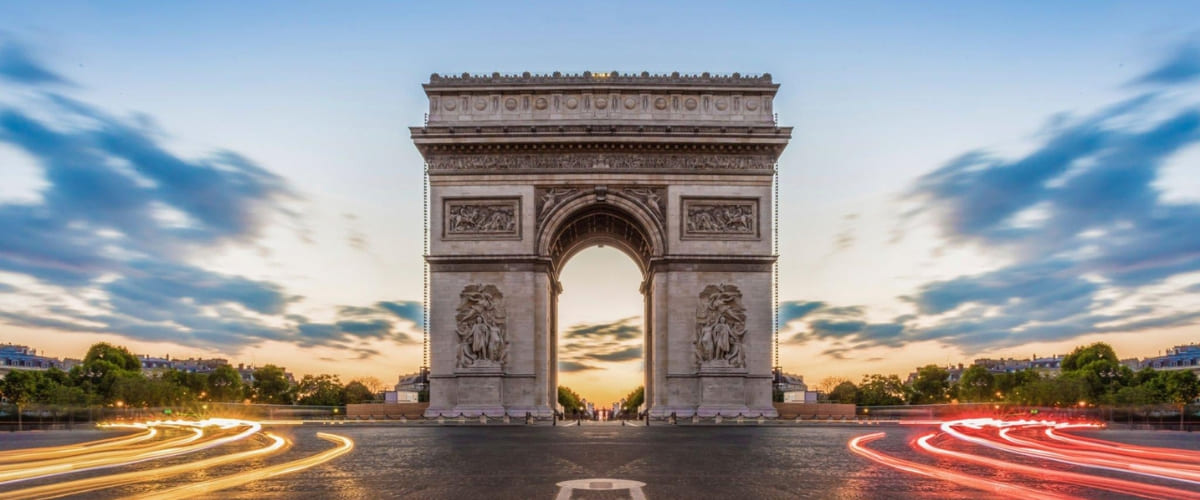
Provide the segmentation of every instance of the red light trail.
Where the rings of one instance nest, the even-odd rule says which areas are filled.
[[[1191,486],[1200,485],[1200,466],[1195,465],[1200,453],[1175,449],[1131,445],[1065,434],[1063,430],[1100,427],[1094,424],[1067,423],[1021,420],[1013,421],[979,418],[941,422],[936,431],[921,435],[912,445],[915,451],[936,458],[971,466],[996,474],[1025,476],[1033,483],[1057,482],[1145,498],[1200,500],[1200,492],[1133,480],[1138,476],[1181,483]],[[865,444],[885,437],[885,432],[857,436],[847,444],[851,451],[878,463],[910,473],[941,479],[972,488],[1013,497],[1030,498],[1069,498],[1065,495],[1029,489],[987,477],[943,469],[944,465],[934,465],[900,459],[866,448]],[[943,442],[991,449],[1033,460],[1029,462],[1015,461],[944,447]],[[1101,469],[1105,474],[1094,474],[1051,468],[1037,461],[1050,461],[1091,470]],[[1125,478],[1113,475],[1112,471],[1131,474]]]

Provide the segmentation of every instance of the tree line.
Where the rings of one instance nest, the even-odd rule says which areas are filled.
[[[140,359],[125,348],[105,343],[98,343],[90,347],[82,363],[66,371],[55,368],[43,371],[13,370],[0,383],[0,399],[19,406],[44,405],[71,407],[96,406],[161,407],[206,402],[321,405],[330,406],[369,402],[375,399],[379,381],[367,378],[343,384],[336,375],[307,375],[295,383],[289,380],[283,368],[270,364],[253,370],[251,383],[245,384],[239,371],[228,365],[222,365],[207,373],[193,373],[170,368],[150,377],[143,373]]]
[[[1191,370],[1155,370],[1148,368],[1135,371],[1121,364],[1114,350],[1107,343],[1100,342],[1085,346],[1080,346],[1060,361],[1060,374],[1044,374],[1032,369],[994,374],[982,365],[974,365],[964,370],[958,382],[951,382],[947,369],[934,365],[921,366],[909,383],[902,382],[897,375],[866,374],[858,385],[846,379],[832,378],[824,380],[820,385],[825,391],[830,402],[868,406],[914,404],[938,404],[954,402],[999,402],[1038,406],[1067,406],[1081,403],[1095,405],[1147,405],[1162,404],[1185,405],[1200,397],[1200,381]]]

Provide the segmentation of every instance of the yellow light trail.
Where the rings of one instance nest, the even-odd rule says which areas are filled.
[[[204,434],[201,429],[191,429],[190,433],[176,438],[129,449],[120,449],[81,455],[70,456],[22,464],[12,464],[0,467],[0,486],[22,480],[80,470],[85,470],[101,465],[125,462],[144,455],[150,455],[163,450],[175,450],[179,446],[186,445],[202,438]]]
[[[159,432],[154,428],[148,428],[142,433],[62,446],[14,450],[10,451],[0,452],[0,463],[25,462],[90,453],[105,449],[126,446],[154,438]]]
[[[283,450],[290,445],[285,439],[266,432],[266,437],[272,443],[262,448],[185,463],[162,467],[146,471],[135,471],[112,475],[102,476],[40,486],[9,492],[3,495],[6,500],[14,500],[40,498],[53,498],[148,481],[158,481],[168,477],[251,459],[270,456]]]
[[[138,449],[97,454],[102,456],[89,458],[86,454],[69,463],[57,463],[51,466],[42,466],[38,464],[26,469],[0,473],[0,486],[33,479],[134,464],[150,460],[155,460],[199,451],[245,439],[261,431],[261,424],[256,422],[224,419],[211,419],[199,422],[177,421],[153,422],[141,424],[111,424],[110,427],[139,427],[176,426],[193,428],[194,433],[202,437],[205,427],[215,426],[222,430],[230,430],[239,427],[247,427],[242,432],[232,435],[190,443],[200,438],[188,436],[189,443],[172,442],[168,447],[157,446],[147,450]]]
[[[353,441],[343,436],[325,433],[317,433],[317,437],[332,442],[339,443],[336,447],[321,453],[286,463],[251,470],[207,481],[187,485],[137,497],[141,499],[165,500],[189,497],[213,492],[243,485],[251,482],[300,471],[332,460],[351,451],[354,447]]]

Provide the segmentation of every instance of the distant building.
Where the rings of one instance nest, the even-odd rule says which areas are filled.
[[[1170,371],[1179,370],[1190,370],[1200,375],[1200,345],[1194,344],[1176,346],[1168,349],[1164,355],[1147,358],[1140,362],[1139,368],[1150,368],[1156,370],[1166,370]]]
[[[419,402],[419,393],[411,391],[384,391],[384,403],[415,403]]]
[[[221,366],[229,366],[230,364],[228,360],[221,358],[199,359],[201,358],[189,358],[185,360],[173,360],[173,368],[188,373],[211,373]]]
[[[974,360],[973,365],[984,366],[991,374],[996,375],[1006,373],[1013,373],[1025,370],[1031,368],[1031,361],[1028,359],[1004,358],[996,359],[984,358]]]
[[[1061,365],[1062,361],[1065,357],[1065,355],[1054,355],[1050,357],[1046,357],[1040,358],[1035,355],[1030,363],[1030,368],[1044,374],[1058,375],[1061,371]]]
[[[428,388],[428,378],[429,372],[427,368],[421,367],[417,373],[408,374],[399,376],[398,382],[395,386],[395,391],[400,392],[409,392],[420,393]]]
[[[145,375],[153,377],[161,376],[162,373],[173,369],[169,356],[165,357],[153,357],[146,355],[139,355],[138,358],[141,364],[141,370]]]
[[[804,381],[802,375],[784,373],[781,368],[776,367],[773,371],[774,379],[774,387],[776,391],[785,392],[803,392],[808,390],[807,386]]]
[[[53,367],[64,371],[71,369],[61,360],[38,354],[36,350],[27,346],[8,343],[9,344],[0,344],[0,379],[13,370],[48,370]]]
[[[252,384],[254,380],[253,372],[258,368],[252,365],[247,365],[239,363],[236,368],[242,380],[243,384],[248,385]],[[285,379],[290,383],[295,385],[296,382],[294,375],[284,369],[284,373]]]

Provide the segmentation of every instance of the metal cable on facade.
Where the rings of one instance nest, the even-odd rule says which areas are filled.
[[[779,287],[780,276],[779,269],[780,248],[779,233],[779,209],[780,205],[779,188],[779,165],[775,164],[773,186],[774,190],[773,201],[773,221],[772,225],[773,235],[773,252],[775,256],[775,261],[773,265],[773,309],[774,331],[774,366],[780,368],[779,336],[780,332]]]
[[[424,225],[423,238],[423,296],[422,309],[423,353],[422,370],[429,368],[429,334],[428,330],[429,316],[428,312],[429,300],[429,281],[430,273],[427,258],[429,251],[429,167],[427,162],[424,167],[423,184],[423,221]]]

